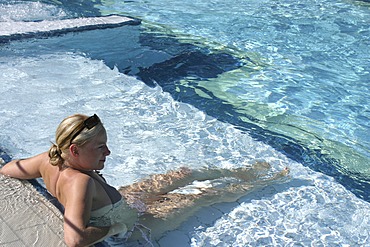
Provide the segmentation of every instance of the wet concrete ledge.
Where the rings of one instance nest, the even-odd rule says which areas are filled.
[[[12,246],[21,247],[36,246],[40,247],[61,246],[66,246],[63,239],[63,217],[60,211],[39,193],[36,190],[28,181],[10,178],[0,174],[0,206],[1,210],[0,219],[0,246]]]
[[[109,15],[109,16],[77,18],[73,19],[53,20],[49,20],[30,22],[2,22],[0,29],[0,43],[27,38],[34,38],[47,37],[59,35],[71,32],[77,32],[89,30],[112,28],[128,25],[138,25],[142,22],[138,19],[119,15]]]

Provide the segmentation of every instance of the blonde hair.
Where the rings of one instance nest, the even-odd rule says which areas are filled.
[[[96,136],[105,128],[100,121],[97,125],[90,129],[85,128],[84,123],[88,116],[81,114],[75,114],[64,119],[59,125],[56,131],[55,143],[53,143],[49,150],[49,156],[51,165],[57,166],[61,167],[68,156],[68,152],[69,148],[72,143],[81,146],[93,139]],[[74,135],[83,128],[83,130],[76,136]]]

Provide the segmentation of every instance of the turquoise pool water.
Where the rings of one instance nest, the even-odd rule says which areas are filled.
[[[118,14],[133,16],[142,19],[141,25],[47,37],[2,42],[0,52],[1,82],[0,113],[0,148],[12,157],[28,156],[47,149],[56,126],[63,117],[76,112],[99,113],[110,133],[109,141],[112,152],[105,173],[109,181],[116,186],[130,183],[154,173],[164,172],[185,165],[192,167],[237,167],[251,164],[255,160],[268,160],[276,171],[286,165],[291,168],[291,180],[253,193],[234,203],[216,205],[200,212],[177,229],[154,241],[158,246],[167,246],[179,238],[184,246],[257,246],[293,246],[298,245],[335,246],[340,245],[369,246],[369,146],[369,70],[370,6],[364,1],[227,1],[99,1],[79,3],[44,1],[0,1],[0,22],[54,20],[83,16]]]
[[[310,151],[314,150],[315,156],[325,156],[334,160],[334,166],[343,174],[369,181],[370,171],[368,164],[370,156],[369,116],[369,71],[370,65],[368,45],[370,32],[368,23],[370,18],[369,3],[357,1],[304,1],[294,2],[288,1],[199,1],[195,2],[183,1],[132,1],[125,3],[111,1],[107,4],[96,5],[104,13],[124,13],[142,18],[153,25],[160,24],[180,39],[193,40],[218,50],[226,50],[242,60],[247,59],[244,66],[230,71],[210,80],[201,80],[182,83],[220,99],[225,104],[230,104],[242,121],[254,124],[277,135],[283,136]],[[206,97],[203,93],[199,93],[199,97]]]

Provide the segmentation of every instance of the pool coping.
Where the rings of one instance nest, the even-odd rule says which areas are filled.
[[[64,242],[63,223],[63,215],[55,206],[39,193],[29,181],[25,180],[20,180],[8,177],[0,174],[0,206],[1,210],[0,219],[0,245],[21,247],[22,246],[67,246]]]
[[[106,15],[108,16],[88,17],[74,18],[70,19],[52,20],[21,22],[23,21],[3,23],[4,27],[0,29],[0,43],[29,38],[45,38],[53,36],[56,36],[72,32],[78,32],[101,29],[115,28],[128,25],[141,25],[141,20],[136,18],[120,15]],[[16,30],[10,30],[11,27]]]

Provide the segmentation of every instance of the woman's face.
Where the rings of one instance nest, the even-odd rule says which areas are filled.
[[[100,170],[104,168],[104,164],[107,156],[110,155],[110,151],[107,145],[107,134],[104,128],[99,134],[90,141],[80,147],[78,147],[78,151],[79,157],[78,156],[79,165],[82,169],[87,170]]]

